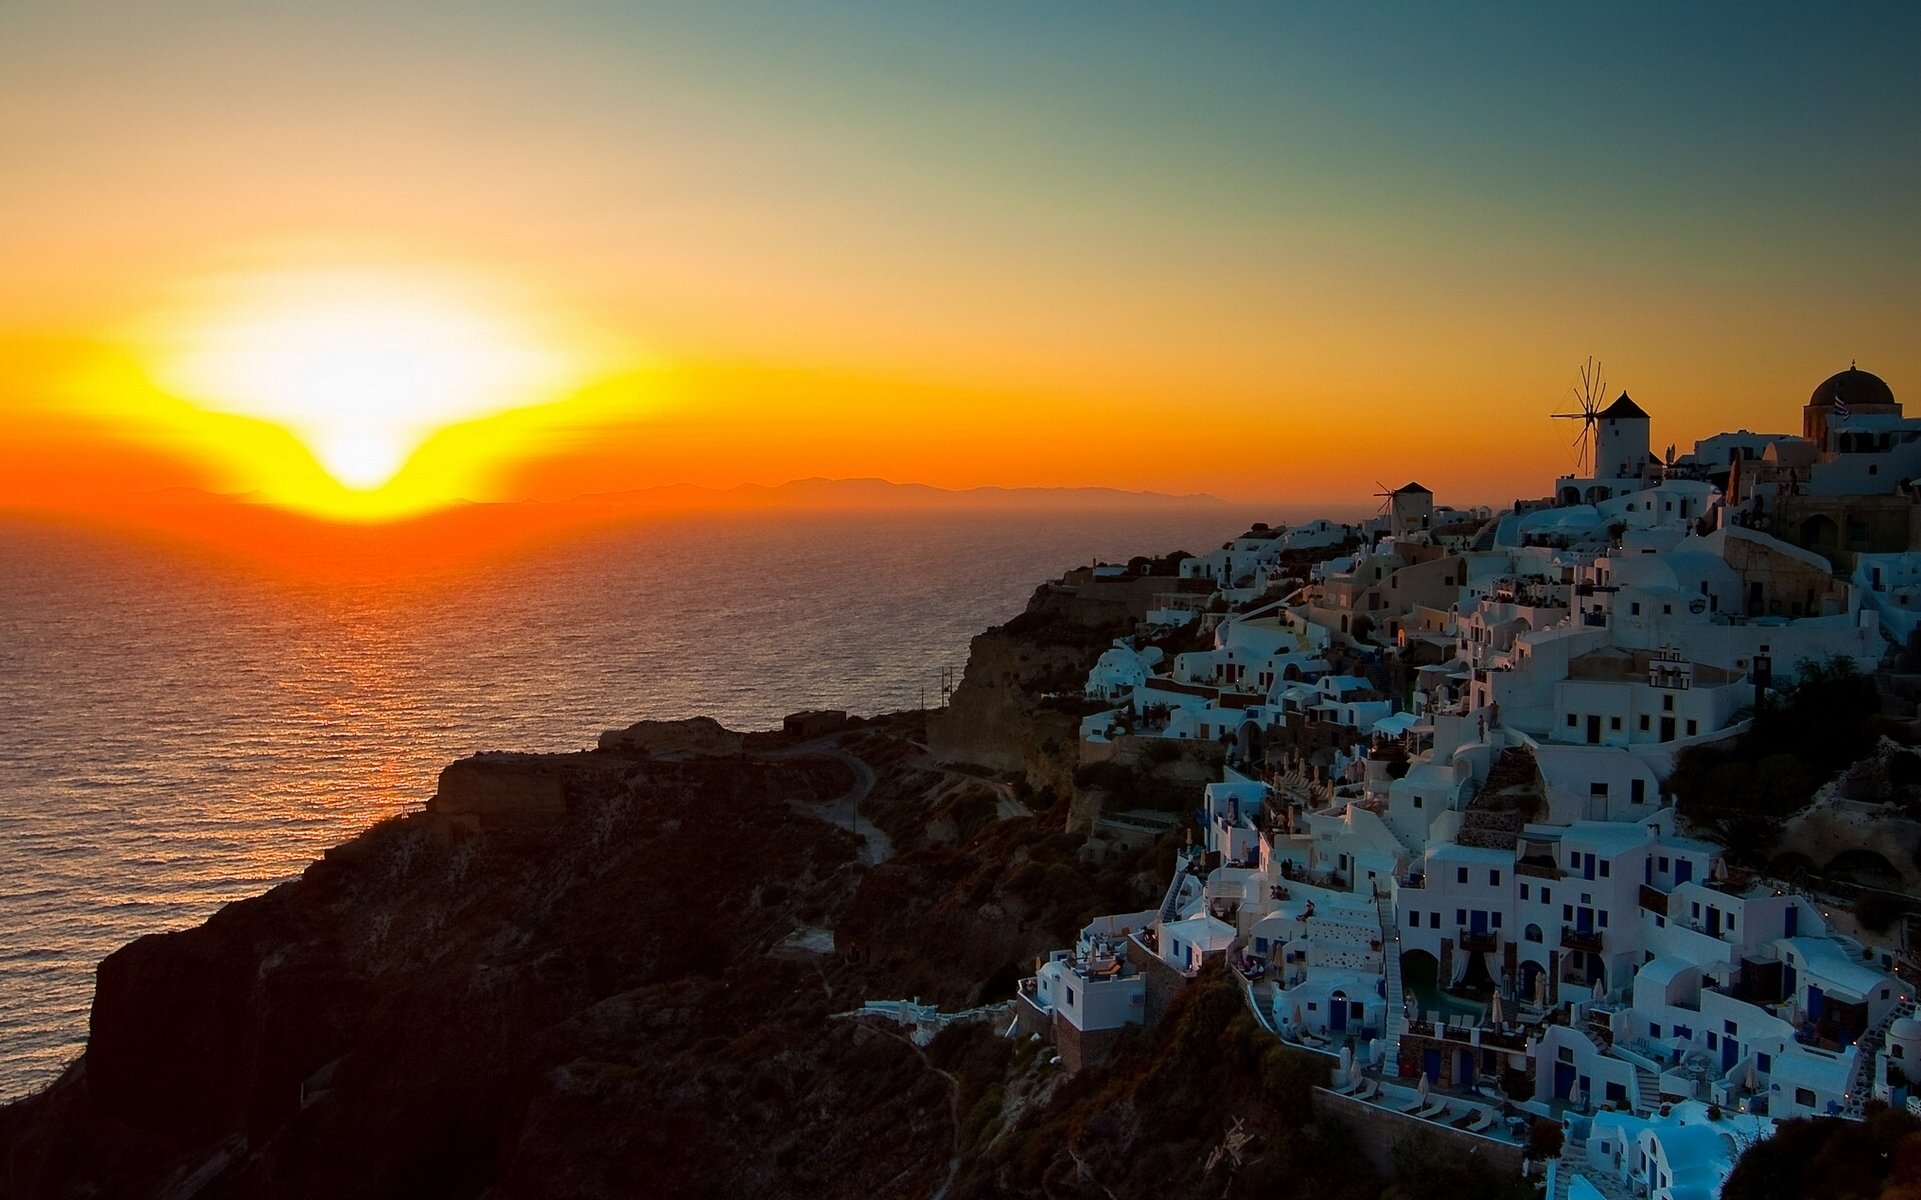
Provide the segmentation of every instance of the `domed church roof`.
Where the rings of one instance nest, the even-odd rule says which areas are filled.
[[[1832,407],[1837,398],[1844,400],[1850,407],[1865,405],[1894,405],[1896,401],[1890,388],[1880,377],[1852,366],[1848,369],[1836,374],[1821,383],[1812,393],[1809,406]]]

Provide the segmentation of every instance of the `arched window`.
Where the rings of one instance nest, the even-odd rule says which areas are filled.
[[[1530,923],[1523,930],[1523,940],[1528,942],[1541,943],[1544,939],[1543,930],[1539,925]]]

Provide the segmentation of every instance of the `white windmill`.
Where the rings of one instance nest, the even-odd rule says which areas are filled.
[[[1600,362],[1591,356],[1581,368],[1579,383],[1570,389],[1580,411],[1553,413],[1554,419],[1567,419],[1581,421],[1581,427],[1571,446],[1578,447],[1578,470],[1585,477],[1592,468],[1595,428],[1601,413],[1601,401],[1605,396],[1606,388]]]

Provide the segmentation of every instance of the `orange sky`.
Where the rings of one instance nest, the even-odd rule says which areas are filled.
[[[24,0],[0,21],[0,507],[105,514],[177,487],[234,493],[329,517],[382,518],[468,500],[549,500],[682,482],[717,487],[811,476],[875,476],[947,486],[1098,485],[1357,511],[1380,481],[1422,480],[1447,504],[1541,496],[1573,460],[1558,411],[1588,354],[1653,414],[1657,447],[1740,426],[1790,431],[1812,386],[1856,357],[1903,393],[1921,381],[1921,237],[1911,205],[1916,101],[1893,74],[1863,69],[1816,86],[1796,64],[1822,43],[1905,63],[1913,28],[1799,27],[1781,13],[1755,19],[1738,39],[1700,15],[1550,16],[1479,31],[1438,24],[1420,6],[1364,29],[1341,7],[1207,20],[1124,4],[1099,29],[1008,11],[914,16],[850,9],[666,16],[573,2],[532,17],[425,0],[304,12],[109,3],[105,13]],[[323,313],[284,294],[319,271],[357,278]],[[368,417],[348,414],[354,379],[415,379]],[[342,308],[419,334],[363,345],[338,327]],[[384,454],[407,464],[371,491],[341,486],[343,469],[385,479]],[[1597,57],[1592,71],[1561,70],[1570,43]],[[439,341],[439,358],[410,359],[413,341]]]

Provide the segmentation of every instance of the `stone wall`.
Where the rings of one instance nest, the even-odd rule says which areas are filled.
[[[1521,1170],[1523,1147],[1469,1133],[1348,1098],[1321,1088],[1312,1093],[1316,1115],[1338,1121],[1351,1131],[1356,1149],[1376,1171],[1386,1176],[1394,1172],[1393,1151],[1399,1145],[1415,1138],[1426,1138],[1488,1162],[1500,1173],[1517,1177]]]

